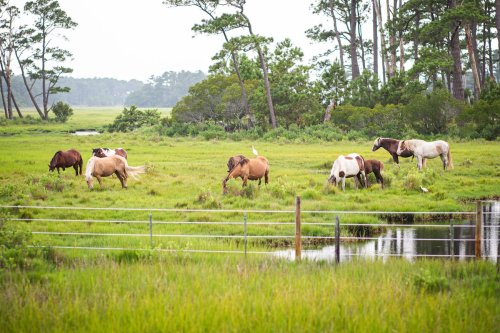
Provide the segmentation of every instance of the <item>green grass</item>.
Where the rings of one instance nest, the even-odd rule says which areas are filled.
[[[491,262],[417,261],[412,263],[401,260],[348,262],[337,266],[323,262],[291,262],[258,255],[186,254],[128,251],[110,251],[46,250],[43,257],[32,259],[25,270],[0,268],[0,332],[135,332],[141,331],[292,332],[344,331],[355,332],[494,332],[500,316],[498,272]],[[69,134],[74,130],[99,128],[112,121],[121,108],[93,109],[77,109],[68,124],[10,124],[0,127],[0,204],[41,206],[177,208],[181,209],[294,210],[295,195],[302,196],[302,210],[452,211],[473,211],[477,199],[499,198],[500,189],[500,143],[477,141],[451,143],[455,170],[443,172],[438,160],[429,161],[427,170],[416,172],[416,163],[404,158],[399,169],[391,163],[388,153],[382,150],[371,152],[371,142],[298,143],[258,141],[207,141],[199,139],[161,137],[148,130],[134,133],[79,137]],[[105,178],[103,187],[88,190],[83,176],[75,177],[72,169],[57,174],[48,172],[48,164],[56,150],[77,148],[87,161],[92,148],[100,146],[126,148],[130,165],[148,165],[148,172],[137,181],[131,179],[127,190],[122,190],[117,178]],[[385,162],[386,190],[375,185],[369,189],[355,190],[348,179],[345,193],[326,183],[333,160],[339,155],[353,152]],[[226,160],[235,153],[250,156],[252,144],[271,162],[270,184],[259,189],[253,181],[247,189],[241,190],[241,180],[230,180],[228,195],[222,195],[221,181],[226,175]],[[68,210],[0,209],[0,217],[147,221],[149,212]],[[148,234],[148,224],[23,222],[10,221],[6,226],[35,231],[126,233]],[[33,244],[150,248],[148,237],[94,237],[35,235]],[[209,249],[242,250],[241,240],[231,240],[155,238],[154,247],[164,249]],[[154,221],[243,221],[243,213],[173,212],[153,212]],[[242,235],[242,226],[155,225],[155,233]],[[294,234],[293,226],[249,226],[249,235]],[[248,221],[293,221],[295,214],[270,214],[248,213]],[[341,215],[341,222],[372,223],[380,221],[377,216]],[[303,235],[332,235],[332,227],[303,226]],[[302,222],[333,222],[331,214],[304,214]],[[261,250],[290,244],[252,241],[249,249]],[[429,193],[419,192],[419,185],[429,188]]]
[[[104,257],[94,260],[83,260],[69,264],[60,263],[58,268],[44,274],[23,274],[12,272],[1,275],[0,304],[0,327],[3,332],[252,332],[483,332],[497,331],[500,312],[498,305],[500,290],[494,266],[485,262],[467,262],[421,261],[413,263],[398,260],[348,263],[337,266],[305,261],[298,264],[281,261],[250,258],[246,260],[229,257],[170,256],[161,258],[138,257],[131,252],[113,260]]]

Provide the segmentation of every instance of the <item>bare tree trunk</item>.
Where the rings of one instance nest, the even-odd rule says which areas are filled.
[[[399,31],[399,35],[400,43],[399,47],[400,55],[400,73],[402,73],[405,71],[404,67],[405,61],[405,57],[404,38],[402,32],[403,31]],[[402,6],[402,0],[399,0],[399,8],[398,13]]]
[[[343,46],[341,41],[340,34],[337,27],[337,22],[335,13],[334,8],[334,2],[335,1],[331,0],[329,2],[330,15],[331,14],[333,20],[333,24],[335,37],[337,41],[339,49],[340,63],[341,67],[344,68],[344,53]]]
[[[372,3],[373,14],[372,21],[373,42],[373,71],[377,78],[378,78],[378,34],[377,18],[375,6],[375,1],[373,0]]]
[[[500,54],[500,1],[496,0],[495,1],[495,24],[496,26],[498,43],[499,53]],[[498,58],[498,70],[500,70],[500,56]]]
[[[268,75],[268,70],[264,55],[262,50],[259,44],[257,42],[256,47],[258,54],[263,75],[267,102],[269,111],[272,128],[277,128],[277,123],[272,98],[269,80]],[[235,5],[240,9],[240,13],[245,20],[247,24],[250,36],[255,36],[252,29],[252,26],[249,19],[243,12],[243,5]]]
[[[383,23],[380,5],[379,0],[373,0],[375,4],[376,13],[378,18],[378,23],[381,40],[382,55],[383,65],[384,85],[386,81],[386,71],[389,67],[389,63],[387,55],[387,50],[384,31],[383,27]]]
[[[482,87],[484,82],[483,75],[480,69],[481,69],[482,65],[481,59],[479,55],[478,43],[477,38],[477,23],[473,22],[470,27],[471,31],[471,35],[472,49],[474,53],[476,64],[476,68],[478,72],[480,83],[480,87]],[[483,39],[487,39],[484,36],[483,34]],[[483,58],[483,61],[485,61],[485,58]]]
[[[3,107],[6,120],[7,119],[12,119],[10,114],[9,113],[5,104],[5,100],[3,95],[3,87],[1,77],[0,80],[0,87],[1,95],[3,103]]]
[[[366,68],[365,53],[365,49],[363,40],[362,29],[360,18],[359,7],[359,2],[357,2],[356,7],[356,13],[357,23],[358,27],[357,27],[359,43],[360,48],[361,52],[361,58],[363,72]]]
[[[40,108],[33,94],[32,89],[28,83],[25,72],[24,73],[24,68],[17,52],[18,51],[15,51],[15,55],[17,60],[20,67],[21,73],[25,87],[26,87],[28,94],[37,112],[41,118],[42,119],[47,120],[45,119],[44,114]]]
[[[332,111],[336,108],[336,104],[337,105],[335,100],[331,100],[331,102],[326,109],[324,119],[324,121],[322,122],[327,123],[329,120],[330,122]]]
[[[462,76],[461,53],[460,43],[459,38],[459,34],[460,22],[456,22],[455,27],[451,33],[450,47],[450,51],[453,61],[453,74],[452,78],[453,82],[452,89],[454,97],[459,100],[464,100],[464,86]],[[456,8],[456,0],[450,0],[449,3],[450,8]]]
[[[397,51],[396,42],[396,37],[395,32],[393,28],[390,28],[389,31],[390,56],[390,58],[389,76],[392,77],[395,75],[396,67],[396,55]],[[387,7],[387,19],[389,23],[391,20],[390,13],[391,13],[390,9],[389,0],[386,1]],[[392,20],[394,20],[395,16],[395,12],[397,4],[397,0],[393,0],[393,7]]]
[[[357,3],[358,0],[350,0],[349,20],[350,26],[350,52],[351,62],[352,80],[356,79],[360,74],[359,65],[357,59],[357,35],[356,31],[357,23],[357,17],[356,13]]]
[[[476,100],[479,99],[481,88],[480,80],[478,72],[474,49],[472,44],[473,44],[471,31],[470,26],[469,24],[465,24],[464,29],[465,29],[466,37],[466,42],[470,60],[471,64],[471,69],[473,74],[474,82],[474,96]]]

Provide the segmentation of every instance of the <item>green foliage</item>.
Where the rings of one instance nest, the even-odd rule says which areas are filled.
[[[455,117],[461,113],[464,108],[464,104],[453,98],[447,90],[441,89],[437,89],[426,95],[420,94],[414,97],[404,109],[405,117],[410,123],[413,128],[419,133],[428,135],[431,134],[446,133]]]
[[[415,274],[413,278],[413,285],[419,290],[432,293],[435,292],[441,292],[450,290],[450,285],[449,281],[446,277],[441,275],[440,272],[434,272],[428,269],[423,269],[419,271],[421,272]]]
[[[346,102],[355,106],[373,107],[380,99],[379,84],[379,80],[377,76],[372,72],[368,70],[364,70],[362,74],[354,80],[350,81],[348,87],[349,95],[346,99]]]
[[[159,124],[161,115],[157,109],[148,109],[143,111],[139,110],[136,106],[131,106],[129,109],[125,108],[121,114],[117,116],[113,123],[108,126],[108,131],[113,132],[129,132],[141,128],[141,127],[152,126]]]
[[[67,104],[61,101],[60,101],[56,103],[55,103],[51,109],[53,113],[54,113],[56,118],[54,119],[58,122],[65,123],[73,114],[73,109]]]
[[[30,232],[19,226],[0,220],[0,271],[3,269],[7,269],[22,268],[20,269],[29,268],[32,264],[32,260],[39,254],[38,250],[28,247],[31,241],[32,236]]]

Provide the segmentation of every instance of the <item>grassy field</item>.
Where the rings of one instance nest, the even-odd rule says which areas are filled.
[[[6,332],[269,332],[496,332],[500,313],[498,305],[500,290],[495,266],[485,262],[468,262],[425,261],[413,263],[402,261],[348,263],[338,266],[309,262],[297,264],[273,260],[243,260],[232,257],[201,257],[191,256],[171,256],[159,260],[148,258],[120,260],[103,258],[90,262],[78,261],[70,264],[59,261],[59,267],[42,275],[31,274],[20,276],[12,272],[3,276],[0,292],[0,328]]]
[[[45,253],[45,264],[35,262],[30,270],[6,270],[0,267],[0,332],[131,331],[230,331],[247,332],[311,331],[494,332],[500,317],[498,273],[495,266],[487,262],[418,261],[414,263],[398,260],[368,262],[356,261],[336,266],[320,262],[295,263],[262,256],[246,258],[228,255],[167,254],[127,251],[110,253],[52,250]],[[0,126],[0,205],[15,205],[82,207],[124,207],[192,209],[293,210],[295,197],[302,197],[302,210],[473,211],[477,199],[497,199],[500,194],[500,143],[487,141],[451,142],[454,170],[444,172],[438,159],[429,161],[427,169],[418,173],[415,160],[403,159],[400,169],[392,164],[388,153],[383,150],[371,152],[372,142],[349,141],[318,143],[207,141],[194,138],[163,138],[150,131],[81,137],[70,134],[77,129],[95,129],[111,122],[121,109],[78,109],[68,124],[19,124]],[[106,178],[102,187],[89,191],[83,176],[75,177],[73,169],[58,173],[48,173],[48,164],[56,151],[76,148],[87,162],[93,147],[124,147],[128,153],[130,166],[147,165],[149,171],[138,180],[129,179],[129,189],[122,189],[117,178]],[[326,183],[331,165],[338,155],[353,152],[385,162],[386,189],[374,184],[370,189],[355,190],[348,179],[345,193]],[[242,190],[240,180],[230,180],[228,195],[222,195],[222,180],[227,174],[226,160],[235,153],[250,156],[252,145],[271,162],[270,184],[259,189],[255,183]],[[147,220],[149,211],[54,211],[30,209],[0,209],[2,217],[22,218]],[[26,230],[133,233],[147,233],[147,225],[86,223],[6,222]],[[242,213],[174,212],[153,212],[154,220],[183,221],[242,221]],[[81,246],[149,247],[149,239],[73,237],[70,244]],[[241,243],[234,241],[221,244],[210,240],[165,240],[155,246],[165,248],[207,248],[241,249]],[[158,226],[160,233],[200,233],[200,226]],[[293,221],[293,214],[262,215],[251,213],[248,220]],[[248,230],[250,234],[293,233],[292,227],[270,229],[258,226]],[[209,233],[241,234],[241,226],[209,226]],[[34,238],[37,244],[63,244],[63,237],[41,235]],[[331,222],[332,215],[304,214],[303,221]],[[331,234],[332,229],[311,226],[302,229],[306,235]],[[342,222],[373,222],[378,218],[344,215]],[[421,193],[420,185],[429,189],[428,193]],[[267,244],[254,244],[262,249]]]

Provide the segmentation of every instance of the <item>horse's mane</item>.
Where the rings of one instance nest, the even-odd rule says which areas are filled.
[[[95,163],[95,161],[97,157],[93,156],[88,160],[85,171],[85,176],[86,180],[88,180],[92,179],[92,173],[94,169]]]
[[[239,162],[240,165],[242,166],[249,162],[249,159],[245,157],[246,158],[241,159]]]

